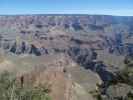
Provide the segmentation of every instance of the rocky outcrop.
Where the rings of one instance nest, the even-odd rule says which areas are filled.
[[[132,91],[132,87],[126,84],[116,84],[118,85],[114,85],[110,86],[106,89],[105,94],[107,96],[103,97],[103,100],[128,100],[128,98],[127,98],[129,93],[132,93],[133,89]]]
[[[75,47],[71,47],[69,51],[68,50],[68,54],[72,57],[72,59],[80,65],[82,66],[86,69],[88,69],[94,72],[98,73],[98,74],[103,81],[104,82],[112,80],[114,76],[113,73],[108,71],[108,67],[102,62],[101,61],[97,61],[97,53],[93,50],[85,48]]]

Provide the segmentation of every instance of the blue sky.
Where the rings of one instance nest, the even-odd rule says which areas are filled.
[[[0,0],[0,13],[1,15],[8,14],[99,14],[112,15],[129,16],[133,16],[133,0]]]

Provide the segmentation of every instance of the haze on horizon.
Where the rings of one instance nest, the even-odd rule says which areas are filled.
[[[8,15],[25,14],[98,14],[109,15],[126,16],[133,16],[133,0],[20,0],[0,0],[0,15]]]

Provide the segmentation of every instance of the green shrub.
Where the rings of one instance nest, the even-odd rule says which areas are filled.
[[[51,100],[48,94],[49,93],[49,89],[47,89],[47,88],[43,86],[33,87],[34,86],[28,87],[19,87],[21,86],[17,84],[15,78],[14,79],[13,75],[9,74],[8,72],[4,72],[0,77],[0,100]]]

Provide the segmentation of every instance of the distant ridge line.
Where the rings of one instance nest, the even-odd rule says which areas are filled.
[[[123,16],[115,15],[111,15],[97,14],[6,14],[8,15],[5,14],[1,15],[0,13],[0,16],[106,16],[119,17],[133,17],[133,16]]]

